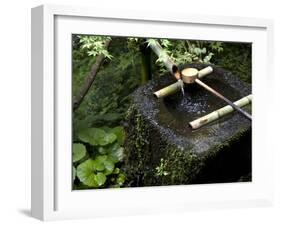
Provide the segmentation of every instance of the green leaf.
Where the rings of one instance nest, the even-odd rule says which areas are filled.
[[[98,147],[98,152],[103,155],[107,153],[107,148],[103,147],[105,146],[102,146]]]
[[[86,143],[90,143],[90,141],[93,135],[92,133],[92,129],[91,128],[87,128],[87,129],[82,130],[78,132],[78,138],[82,141]]]
[[[76,177],[76,169],[73,165],[72,170],[72,180],[74,181]]]
[[[99,128],[103,130],[106,132],[110,132],[111,130],[112,129],[106,126],[103,126]]]
[[[103,161],[105,161],[100,158],[96,158],[94,161],[94,169],[97,171],[103,171],[105,169]]]
[[[125,181],[125,175],[121,173],[120,173],[117,178],[116,181],[119,186],[123,185]]]
[[[201,52],[204,54],[206,54],[207,51],[205,47],[204,47]]]
[[[75,143],[73,144],[72,159],[73,163],[74,163],[80,160],[86,156],[86,149],[84,145],[80,143]]]
[[[99,172],[95,175],[95,179],[98,185],[98,186],[102,186],[106,181],[106,177],[103,173]]]
[[[196,48],[193,49],[193,50],[196,55],[200,55],[201,51],[201,49],[196,47]]]
[[[123,116],[119,113],[105,113],[107,114],[97,115],[93,117],[92,117],[94,121],[98,121],[113,122],[121,118]],[[105,131],[107,131],[106,129]]]
[[[77,176],[82,183],[88,186],[93,187],[99,187],[99,186],[98,182],[97,184],[96,175],[94,171],[95,169],[95,161],[91,159],[89,159],[87,160],[79,165],[78,164],[77,171]]]
[[[148,47],[152,45],[156,45],[157,43],[158,42],[154,39],[149,39],[145,42],[149,43],[147,45]]]
[[[99,157],[98,155],[94,161],[94,167],[96,171],[102,171],[107,175],[111,174],[113,172],[115,165],[113,161],[106,155],[100,155]]]
[[[115,134],[117,138],[118,143],[121,145],[123,144],[125,137],[125,132],[123,128],[124,127],[119,126],[117,127],[116,127],[112,129],[111,128],[111,132]]]
[[[169,40],[165,39],[161,39],[161,45],[166,48],[169,48],[167,47],[171,46],[171,44]]]
[[[104,137],[103,138],[99,140],[99,145],[103,146],[114,142],[116,140],[117,136],[113,133],[106,133]]]
[[[101,129],[97,128],[92,128],[90,129],[91,133],[90,131],[91,136],[89,144],[90,143],[92,145],[100,145],[104,143],[104,138],[106,135],[105,131]]]
[[[105,175],[108,175],[112,173],[114,169],[115,165],[113,161],[109,158],[108,158],[104,161],[105,171]]]
[[[124,157],[124,148],[122,147],[120,147],[118,148],[114,150],[114,149],[110,151],[109,156],[112,160],[115,163],[123,161]]]
[[[95,146],[101,145],[102,146],[109,144],[115,141],[117,137],[116,136],[115,134],[111,133],[107,133],[103,130],[99,128],[91,128],[84,130],[79,133],[78,136],[81,141],[88,143]]]
[[[120,169],[116,167],[113,172],[113,174],[119,174],[120,173]]]

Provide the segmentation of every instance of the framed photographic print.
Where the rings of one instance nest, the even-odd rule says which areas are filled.
[[[78,7],[45,5],[32,9],[32,216],[44,220],[165,212],[212,208],[238,207],[268,205],[272,203],[272,153],[266,141],[267,102],[265,93],[270,93],[272,82],[272,32],[273,28],[272,21],[261,19],[187,15],[169,13],[125,12],[107,11]]]

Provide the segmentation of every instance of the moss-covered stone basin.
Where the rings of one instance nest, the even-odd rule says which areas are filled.
[[[184,97],[180,91],[164,99],[158,99],[153,96],[154,92],[174,82],[172,76],[168,75],[151,81],[134,92],[133,97],[133,103],[127,114],[127,124],[126,128],[127,138],[125,142],[126,157],[125,166],[126,172],[130,186],[146,186],[203,183],[234,182],[240,180],[247,181],[252,180],[250,176],[244,177],[251,174],[251,122],[239,114],[235,112],[197,130],[193,130],[188,126],[189,122],[226,105],[225,103],[196,84],[186,87]],[[212,65],[214,72],[201,80],[233,101],[237,100],[251,93],[251,87],[239,80],[237,76],[216,66]],[[202,64],[186,65],[200,70],[208,65]],[[250,112],[250,105],[243,109]]]

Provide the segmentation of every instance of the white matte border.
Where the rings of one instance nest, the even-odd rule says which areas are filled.
[[[38,218],[51,219],[120,215],[129,214],[174,211],[215,207],[219,208],[228,207],[250,206],[270,203],[272,199],[272,180],[269,176],[272,172],[272,154],[264,138],[266,132],[265,127],[266,113],[262,105],[267,97],[261,91],[270,91],[269,85],[263,75],[268,71],[267,59],[271,57],[268,46],[270,41],[271,25],[269,21],[240,18],[218,17],[195,16],[175,15],[167,14],[158,15],[158,19],[154,18],[154,14],[116,12],[112,11],[98,15],[99,10],[91,10],[83,8],[49,6],[40,9],[44,12],[44,42],[45,50],[44,67],[47,71],[43,73],[44,89],[44,104],[45,114],[43,119],[44,139],[43,160],[43,194],[40,209],[42,214],[32,214]],[[178,186],[112,189],[77,191],[71,191],[71,39],[72,33],[108,35],[155,37],[231,41],[253,42],[253,92],[254,96],[253,107],[253,183],[218,184],[206,185],[184,185]],[[57,94],[53,98],[52,93],[55,88]],[[52,62],[55,55],[55,68]],[[56,129],[55,137],[52,130]],[[55,50],[52,55],[52,45]],[[54,107],[45,104],[52,103]],[[51,119],[54,124],[49,125]],[[45,143],[52,140],[54,143]],[[40,206],[40,202],[35,204]]]

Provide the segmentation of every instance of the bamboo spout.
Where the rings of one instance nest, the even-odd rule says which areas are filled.
[[[159,43],[155,39],[149,46],[158,57],[158,58],[162,57],[161,58],[165,66],[168,70],[177,80],[181,79],[181,75],[179,70],[178,69],[178,68],[173,61],[169,56],[163,49]]]
[[[223,107],[204,116],[193,121],[189,122],[189,126],[190,125],[192,129],[197,129],[220,118],[234,111],[234,109],[232,106],[228,105],[224,107]],[[242,98],[235,102],[234,103],[236,106],[241,107],[245,106],[251,103],[252,101],[252,94]]]

